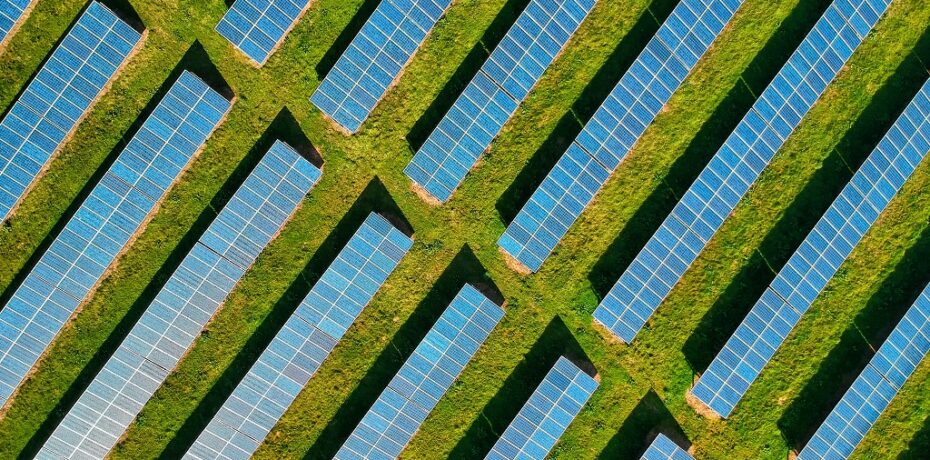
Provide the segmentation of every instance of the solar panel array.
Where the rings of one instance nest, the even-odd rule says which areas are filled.
[[[694,460],[693,457],[663,434],[659,433],[652,443],[647,449],[640,460]]]
[[[695,386],[692,393],[721,416],[728,416],[787,336],[888,204],[930,149],[930,82],[922,89],[887,133],[779,273]]]
[[[336,460],[397,458],[440,399],[451,386],[503,316],[504,310],[467,283],[456,296],[388,385],[337,453]]]
[[[895,396],[930,350],[930,287],[926,287],[875,355],[817,431],[798,457],[799,460],[827,459],[845,459],[850,457],[856,447],[862,440]]]
[[[381,216],[372,212],[275,337],[194,443],[184,457],[192,459],[248,459],[255,451],[364,308],[369,302],[412,245],[412,240]]]
[[[447,201],[451,195],[532,89],[592,9],[597,0],[534,0],[526,8],[422,146],[405,169],[406,175],[432,196],[442,202]]]
[[[69,136],[142,37],[140,33],[121,20],[108,8],[97,2],[92,2],[45,63],[0,123],[0,221],[5,220],[36,179],[53,155]]]
[[[494,460],[521,459],[536,459],[541,460],[545,458],[600,384],[566,358],[561,356],[498,440],[485,459]]]
[[[603,186],[609,177],[719,34],[741,4],[743,0],[682,0],[674,9],[671,14],[567,150],[560,158],[500,238],[497,244],[520,263],[534,272],[538,270],[583,211]]]
[[[216,31],[257,64],[263,65],[276,47],[282,42],[289,31],[296,23],[299,17],[308,6],[311,0],[237,0],[223,17],[216,27]]]
[[[847,61],[887,8],[891,0],[838,0],[830,5],[814,27],[738,125],[645,246],[628,267],[595,311],[594,318],[626,343],[630,343],[693,262],[774,156]]]
[[[320,176],[321,171],[280,140],[274,144],[193,247],[113,354],[41,448],[37,458],[48,459],[77,458],[104,458],[132,421],[192,345],[194,340],[259,254],[284,224]]]
[[[355,133],[396,79],[450,4],[452,0],[382,0],[363,27],[311,97],[311,102],[338,124],[350,132]]]
[[[3,44],[15,27],[22,19],[33,0],[0,0],[0,44]]]
[[[174,84],[48,248],[0,312],[0,406],[3,406],[78,307],[90,294],[120,253],[138,231],[227,111],[230,103],[192,74],[185,72]]]

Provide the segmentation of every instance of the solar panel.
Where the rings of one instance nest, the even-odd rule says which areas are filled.
[[[552,449],[599,385],[598,381],[587,374],[566,358],[561,356],[498,440],[485,459],[492,460],[523,459],[544,459]]]
[[[372,212],[268,346],[185,455],[188,459],[248,459],[255,451],[364,308],[369,302],[412,245],[412,240],[381,216]]]
[[[648,448],[641,458],[641,460],[694,460],[693,457],[660,432]]]
[[[681,0],[592,117],[507,228],[498,241],[500,248],[524,266],[534,272],[538,270],[616,168],[732,17],[743,0]]]
[[[405,169],[407,176],[433,197],[442,202],[447,201],[451,195],[532,89],[592,9],[597,0],[534,0],[526,8],[422,146]]]
[[[350,459],[393,458],[398,457],[430,412],[453,383],[504,314],[504,310],[467,283],[460,291],[391,381],[334,457],[341,460]]]
[[[854,382],[799,455],[798,460],[827,459],[846,459],[850,456],[901,388],[930,350],[930,287],[927,287],[912,305],[870,362]]]
[[[108,8],[97,2],[92,2],[26,88],[0,123],[0,221],[5,220],[35,181],[53,155],[64,143],[141,39],[140,33],[121,20]]]
[[[283,40],[309,5],[310,0],[237,0],[223,17],[216,27],[217,32],[258,65],[263,65],[275,49]]]
[[[684,274],[773,157],[847,61],[886,9],[891,0],[836,0],[826,11],[698,177],[602,301],[594,314],[595,320],[625,342],[631,342],[673,287]]]
[[[55,239],[0,312],[0,406],[4,405],[80,304],[88,297],[116,259],[155,211],[156,206],[189,163],[228,110],[230,103],[192,74],[185,72],[176,81]]]
[[[54,459],[80,457],[103,458],[113,447],[146,403],[189,349],[200,332],[257,257],[296,209],[304,196],[320,177],[320,171],[290,147],[278,140],[270,149],[189,252],[120,345],[66,415],[42,447],[37,458]]]
[[[726,418],[800,319],[901,187],[930,149],[930,83],[926,83],[815,226],[776,277],[692,390],[695,397]]]
[[[31,6],[33,0],[0,0],[0,46],[2,46],[20,22],[25,19],[26,12]]]
[[[340,126],[352,133],[357,132],[361,125],[400,74],[450,4],[452,0],[382,0],[363,27],[311,97],[311,102]]]

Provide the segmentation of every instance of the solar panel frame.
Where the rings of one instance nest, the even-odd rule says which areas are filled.
[[[798,456],[798,460],[825,459],[842,459],[849,458],[874,425],[878,419],[930,351],[930,285],[924,290],[821,425]]]
[[[681,0],[568,148],[498,240],[497,244],[513,261],[532,272],[538,271],[572,225],[591,202],[655,117],[677,89],[741,5],[742,0]]]
[[[299,206],[304,196],[319,179],[322,172],[285,143],[276,141],[219,213],[161,289],[111,357],[40,449],[37,458],[104,457],[113,447],[148,400],[191,347],[195,339],[263,249],[276,235]]]
[[[693,388],[691,394],[719,415],[727,417],[780,346],[880,215],[926,155],[930,141],[930,82],[927,82],[910,103],[790,258]]]
[[[50,345],[63,326],[92,294],[108,270],[156,211],[161,200],[191,162],[232,105],[193,74],[185,72],[180,75],[63,228],[14,292],[0,313],[0,407],[5,404]]]
[[[505,313],[503,309],[467,283],[459,292],[406,361],[336,454],[335,459],[397,458],[440,399],[456,380]]]
[[[533,0],[526,7],[502,39],[405,168],[406,175],[420,188],[440,202],[446,202],[490,145],[564,48],[598,0]]]
[[[340,127],[350,133],[356,133],[400,75],[436,24],[451,4],[452,0],[382,0],[370,17],[310,98],[311,102]]]
[[[142,43],[143,34],[137,31],[102,4],[92,1],[27,85],[0,122],[0,221],[6,221],[47,167],[51,160],[71,136],[129,58]]]
[[[322,364],[362,310],[371,300],[411,247],[413,240],[377,213],[371,213],[286,322],[184,456],[189,459],[246,459],[250,457]]]
[[[286,37],[309,7],[312,0],[236,0],[217,25],[215,30],[248,58],[254,64],[260,67],[264,65],[277,48],[283,43]]]
[[[1,51],[7,42],[15,33],[21,24],[25,21],[34,5],[37,0],[0,0],[0,49]]]
[[[559,358],[497,441],[485,458],[489,460],[525,459],[544,459],[553,448],[598,387],[599,382],[565,357]]]
[[[882,3],[882,14],[888,5],[877,0],[838,0],[830,5],[806,37],[681,199],[601,302],[594,314],[595,321],[626,343],[631,342],[684,274],[774,156],[862,41],[840,12],[850,10],[848,6]],[[838,20],[841,28],[837,30],[834,25]]]
[[[692,456],[663,434],[659,433],[642,456],[640,460],[695,460]]]

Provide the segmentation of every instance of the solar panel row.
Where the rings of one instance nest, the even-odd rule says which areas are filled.
[[[54,154],[63,144],[141,39],[140,33],[121,20],[108,8],[97,2],[92,2],[26,88],[0,123],[0,221],[6,220]]]
[[[498,241],[498,245],[518,262],[534,272],[538,270],[619,164],[732,17],[741,4],[742,0],[683,0],[675,8],[628,70],[533,194]]]
[[[189,450],[184,458],[197,459],[247,459],[252,455],[364,308],[393,271],[412,245],[412,240],[393,226],[382,216],[372,213],[349,241],[258,359]]]
[[[692,390],[694,396],[722,416],[728,416],[797,323],[912,173],[930,149],[930,83],[927,83],[894,124],[782,269]]]
[[[359,32],[311,97],[311,102],[346,130],[355,133],[396,79],[450,4],[452,0],[382,0]]]
[[[6,40],[11,34],[18,23],[25,19],[24,17],[26,12],[33,0],[0,0],[0,45],[4,44]]]
[[[663,434],[659,433],[652,443],[647,449],[640,460],[694,460],[692,456],[682,449],[667,437]]]
[[[301,15],[309,5],[310,0],[237,0],[223,17],[216,27],[216,31],[258,65],[263,65],[277,46],[283,41],[286,35],[293,27]]]
[[[0,312],[0,406],[4,405],[67,321],[105,275],[106,271],[138,232],[199,149],[219,123],[231,104],[192,74],[185,72],[173,85],[45,252]]]
[[[422,146],[405,169],[407,176],[432,196],[442,202],[447,201],[451,195],[529,93],[592,9],[597,0],[534,0],[526,8]]]
[[[388,385],[337,453],[335,459],[380,459],[397,458],[440,399],[455,381],[504,314],[504,310],[467,283],[456,296]]]
[[[829,6],[812,30],[782,68],[655,233],[625,271],[595,311],[594,319],[625,342],[630,343],[706,245],[764,169],[847,61],[887,8],[891,0],[837,0]]]
[[[875,355],[816,432],[799,456],[799,460],[827,459],[832,460],[849,458],[853,452],[930,350],[930,287],[926,287]]]
[[[485,459],[494,460],[521,459],[525,460],[536,459],[541,460],[545,458],[600,384],[566,358],[560,357],[498,440]]]
[[[41,448],[37,458],[48,459],[77,458],[103,458],[113,447],[132,421],[192,345],[203,328],[257,257],[299,205],[305,195],[319,179],[321,171],[280,140],[274,144],[193,247],[113,354]]]

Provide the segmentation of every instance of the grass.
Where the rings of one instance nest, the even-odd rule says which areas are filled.
[[[404,452],[410,458],[473,457],[487,450],[533,384],[559,352],[587,356],[601,374],[601,387],[553,452],[559,458],[635,458],[650,432],[660,427],[693,443],[699,458],[782,458],[809,435],[844,389],[829,377],[853,377],[908,302],[926,282],[930,171],[922,164],[812,308],[727,422],[703,419],[685,404],[684,393],[819,215],[926,76],[925,54],[930,7],[917,0],[897,1],[631,347],[618,344],[594,330],[589,313],[744,112],[826,5],[826,0],[749,0],[539,273],[525,278],[507,269],[494,243],[506,224],[668,11],[670,0],[601,1],[569,45],[448,204],[434,208],[419,201],[401,170],[422,138],[521,4],[520,0],[457,0],[398,82],[355,137],[339,135],[307,101],[320,78],[375,1],[317,0],[265,67],[257,71],[212,30],[226,9],[225,1],[152,0],[132,4],[150,32],[144,47],[122,72],[0,234],[0,283],[7,297],[31,263],[111,160],[143,111],[178,65],[202,65],[206,55],[238,97],[228,118],[165,201],[161,209],[74,321],[67,326],[0,422],[0,458],[32,455],[113,351],[215,212],[235,189],[271,137],[304,135],[323,153],[325,176],[278,238],[265,251],[111,455],[115,458],[174,457],[185,450],[368,211],[381,210],[403,217],[414,229],[415,246],[258,451],[258,458],[322,458],[334,451],[465,280],[494,284],[508,301],[507,315]],[[924,363],[857,452],[856,458],[919,458],[928,446],[930,365]],[[41,1],[0,58],[0,107],[7,107],[84,4],[83,0]]]

